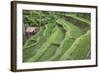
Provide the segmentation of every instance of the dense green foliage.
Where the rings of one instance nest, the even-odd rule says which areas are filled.
[[[81,13],[65,12],[47,11],[37,11],[27,10],[23,10],[23,19],[24,29],[23,33],[25,33],[26,27],[30,26],[33,27],[37,27],[38,29],[38,31],[34,34],[27,38],[26,37],[28,36],[23,34],[23,53],[23,62],[30,62],[47,61],[52,61],[69,60],[77,60],[90,59],[91,57],[90,47],[91,37],[90,27],[91,23],[91,15],[88,13]]]

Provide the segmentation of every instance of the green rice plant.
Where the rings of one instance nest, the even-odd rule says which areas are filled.
[[[87,31],[86,33],[75,40],[75,41],[69,49],[61,56],[60,60],[68,60],[66,59],[70,60],[73,59],[71,60],[78,59],[86,59],[88,51],[89,51],[90,47],[90,31]]]
[[[23,62],[31,62],[48,61],[52,61],[69,60],[77,60],[90,59],[91,57],[91,48],[90,50],[91,43],[90,45],[91,39],[91,32],[90,28],[91,24],[91,20],[90,19],[91,17],[89,13],[83,13],[69,12],[65,12],[47,11],[41,11],[35,10],[37,11],[28,10],[24,10],[23,13],[23,22],[25,26],[26,27],[30,26],[31,27],[37,27],[38,29],[38,31],[30,36],[29,38],[24,38],[23,45]],[[22,32],[25,33],[25,31]],[[28,35],[24,36],[25,37]]]
[[[64,53],[64,51],[66,51],[72,44],[76,38],[79,37],[81,35],[80,29],[77,26],[75,26],[73,24],[70,23],[65,21],[64,19],[59,19],[56,22],[59,24],[61,24],[63,28],[65,29],[66,32],[65,33],[66,33],[65,37],[61,43],[60,46],[55,53],[49,60],[54,60],[54,59],[57,59],[57,57],[59,57],[62,53]],[[75,35],[73,33],[76,33]],[[77,33],[76,32],[77,32]]]
[[[70,32],[70,36],[73,38],[76,38],[80,36],[81,34],[80,28],[79,28],[71,23],[63,19],[58,19],[56,22],[61,25],[62,25],[65,30]]]
[[[50,34],[52,30],[56,26],[51,24],[51,25],[49,24],[49,25],[45,25],[45,27],[42,26],[42,27],[41,26],[39,32],[29,38],[25,43],[24,45],[24,52],[23,53],[24,53],[24,55],[25,56],[24,59],[28,59],[29,57],[26,56],[30,56],[30,57],[33,56],[37,51],[43,45],[43,42],[45,42],[46,41],[47,36],[49,36],[52,35]],[[49,30],[47,28],[52,28],[51,30],[49,29]],[[33,42],[34,39],[36,42]],[[45,29],[46,28],[46,29]],[[48,33],[49,32],[49,33]]]
[[[76,20],[86,23],[90,25],[91,24],[90,21],[81,17],[76,16],[76,15],[71,14],[67,14],[64,16],[70,17]]]
[[[28,40],[27,39],[24,45],[24,48],[28,48],[29,47],[34,46],[33,41],[39,42],[37,41],[39,40],[38,36],[41,36],[43,31],[44,31],[44,27],[40,27],[40,28],[39,32],[35,35],[31,36]],[[32,41],[32,42],[31,43],[31,41]]]
[[[60,27],[56,26],[54,30],[53,28],[52,34],[53,33],[47,40],[41,47],[38,51],[37,53],[36,51],[36,54],[28,60],[29,62],[36,61],[40,58],[41,55],[43,55],[50,45],[50,44],[54,43],[58,42],[57,43],[61,41],[64,35],[63,34],[62,30],[58,28]],[[62,33],[60,36],[59,33]],[[57,37],[58,36],[60,37]]]
[[[59,44],[51,44],[48,48],[43,54],[44,55],[40,55],[42,56],[37,60],[40,61],[44,61],[46,60],[51,61],[49,60],[48,59],[54,55],[56,51],[59,46]]]

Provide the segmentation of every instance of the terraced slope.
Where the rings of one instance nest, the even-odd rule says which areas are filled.
[[[29,26],[33,27],[37,27],[38,29],[38,31],[36,33],[32,34],[27,38],[26,37],[28,36],[23,34],[24,39],[23,44],[23,62],[30,62],[47,61],[53,61],[70,60],[75,60],[90,59],[91,57],[91,46],[90,48],[91,44],[91,33],[90,29],[91,21],[91,15],[88,13],[80,13],[62,12],[38,11],[24,10],[23,13],[23,24],[25,25],[25,29]],[[25,31],[22,32],[25,33]]]

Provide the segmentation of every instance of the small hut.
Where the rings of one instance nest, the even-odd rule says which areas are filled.
[[[37,27],[27,27],[25,31],[25,35],[28,37],[29,37],[35,33],[37,32]]]

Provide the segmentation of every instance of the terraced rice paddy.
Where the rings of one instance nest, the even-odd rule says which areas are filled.
[[[72,60],[79,60],[90,59],[91,57],[91,43],[91,32],[90,28],[91,24],[91,14],[87,13],[81,13],[69,12],[65,12],[47,11],[37,11],[27,10],[23,10],[23,24],[24,28],[23,33],[23,62],[31,62],[48,61],[55,61]],[[25,31],[28,27],[37,27],[37,31],[32,33],[28,35]]]

